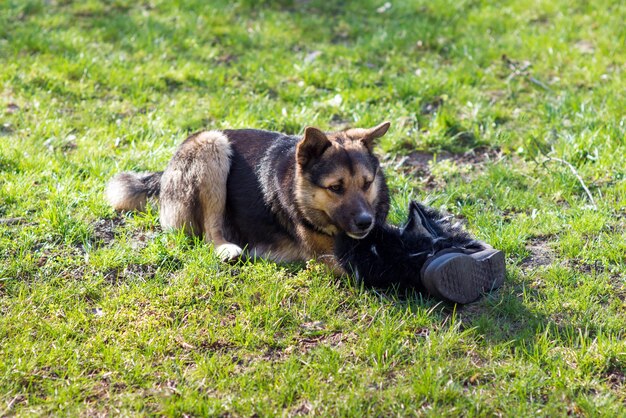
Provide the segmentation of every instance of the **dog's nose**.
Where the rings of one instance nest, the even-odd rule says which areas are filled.
[[[368,213],[364,212],[358,215],[357,215],[354,221],[355,226],[361,230],[367,230],[372,225],[373,219],[372,215]]]

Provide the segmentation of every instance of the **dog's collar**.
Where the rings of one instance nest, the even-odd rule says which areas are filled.
[[[310,222],[307,219],[303,218],[299,220],[301,221],[300,222],[305,228],[318,233],[326,235],[332,237],[333,235],[321,229]]]

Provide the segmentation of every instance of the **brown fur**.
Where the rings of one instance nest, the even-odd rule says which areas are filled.
[[[217,253],[226,258],[235,258],[241,253],[241,249],[224,239],[224,216],[226,201],[226,185],[232,151],[228,139],[223,133],[216,131],[203,131],[191,136],[181,144],[165,170],[161,179],[160,220],[163,228],[188,228],[192,234],[203,235],[206,240],[214,243]]]
[[[120,173],[113,178],[107,185],[105,192],[106,199],[114,209],[119,211],[144,210],[147,202],[148,198],[155,194],[155,189],[160,187],[160,178],[159,173]]]
[[[366,236],[376,223],[384,222],[388,209],[388,193],[378,161],[371,152],[375,139],[385,134],[390,124],[386,123],[370,129],[355,129],[327,134],[315,128],[308,127],[301,138],[287,136],[278,133],[255,130],[204,131],[192,135],[181,144],[163,173],[143,174],[121,173],[107,185],[107,198],[116,210],[142,210],[148,196],[160,194],[160,219],[163,228],[181,228],[214,243],[218,254],[225,259],[237,258],[246,247],[248,254],[280,260],[305,260],[315,257],[322,257],[332,266],[333,237],[340,231],[358,239]]]

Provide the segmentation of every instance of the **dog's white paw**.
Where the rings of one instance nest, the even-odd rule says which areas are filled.
[[[216,253],[221,260],[225,262],[233,261],[239,258],[243,251],[241,247],[240,247],[235,244],[230,243],[226,243],[220,245],[215,248]]]

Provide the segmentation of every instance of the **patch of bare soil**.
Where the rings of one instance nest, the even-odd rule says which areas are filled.
[[[126,218],[119,215],[112,219],[101,219],[92,224],[93,228],[93,233],[92,242],[97,246],[110,246],[115,239],[119,228],[120,230],[126,223]],[[143,230],[134,232],[130,241],[133,248],[138,249],[145,247],[148,241],[154,237],[159,232],[158,226],[155,230]]]
[[[437,180],[430,170],[434,161],[438,162],[443,161],[450,160],[460,167],[465,166],[474,170],[479,169],[487,163],[497,161],[502,158],[502,152],[499,148],[479,147],[464,153],[454,153],[446,151],[436,153],[423,151],[415,151],[406,156],[383,159],[382,163],[383,167],[413,175],[420,177],[424,182],[427,188],[433,189],[441,185],[437,183]]]
[[[109,245],[115,238],[115,232],[118,227],[124,225],[126,220],[125,217],[119,215],[112,219],[101,219],[97,221],[93,224],[93,234],[95,241],[103,244],[104,245]]]
[[[335,348],[341,346],[345,342],[356,339],[357,335],[354,333],[333,332],[333,333],[311,337],[301,337],[296,340],[296,344],[285,349],[285,352],[290,353],[296,350],[303,354],[320,345],[327,345]]]
[[[215,353],[215,352],[224,353],[234,347],[230,342],[223,340],[216,340],[212,341],[204,340],[199,344],[198,348],[203,351]]]
[[[435,153],[419,151],[412,152],[407,158],[406,163],[409,167],[414,167],[419,170],[429,171],[429,166],[436,156],[437,161],[451,160],[458,164],[469,164],[473,166],[479,166],[499,159],[502,155],[500,149],[484,147],[479,147],[464,153],[453,153],[446,151]]]
[[[601,261],[597,260],[593,262],[586,262],[582,260],[578,259],[571,259],[567,261],[568,267],[575,269],[584,274],[589,275],[595,276],[604,272],[605,271],[605,267]]]
[[[547,241],[541,238],[531,239],[526,248],[531,254],[523,260],[521,266],[524,268],[535,268],[541,266],[550,265],[556,258],[554,251],[549,247]]]
[[[314,408],[312,404],[308,400],[304,399],[297,404],[288,411],[286,416],[290,417],[310,415]]]
[[[617,390],[621,391],[623,389],[626,382],[626,376],[624,371],[616,367],[611,367],[605,374],[605,376],[609,385],[613,390]]]
[[[526,249],[530,252],[529,256],[522,260],[521,268],[534,268],[549,265],[555,262],[558,258],[553,249],[549,247],[548,242],[545,238],[534,238],[526,245]],[[588,275],[594,275],[601,274],[605,269],[604,265],[598,261],[590,263],[576,258],[569,259],[560,261],[559,264],[565,267],[573,269]]]
[[[344,333],[339,331],[334,331],[322,335],[312,336],[301,335],[296,338],[293,344],[283,349],[275,347],[270,347],[260,356],[256,357],[256,360],[262,360],[274,362],[284,361],[287,357],[293,354],[302,355],[306,354],[313,349],[319,346],[329,346],[335,348],[339,347],[349,341],[353,341],[357,338],[357,334],[353,332]]]
[[[210,351],[224,354],[229,353],[237,374],[245,373],[250,370],[256,367],[262,362],[279,363],[284,362],[292,353],[303,354],[309,350],[301,351],[297,345],[291,345],[285,348],[273,346],[268,346],[258,352],[250,352],[242,348],[225,341],[220,341],[210,344],[200,344],[197,348],[203,350],[207,349]]]
[[[154,278],[158,270],[156,266],[148,264],[131,264],[123,267],[109,269],[104,275],[106,281],[113,284],[117,284],[129,279],[139,278],[147,280]]]
[[[0,218],[0,225],[8,225],[8,226],[21,224],[25,223],[26,219],[25,217],[14,217],[12,218]]]

